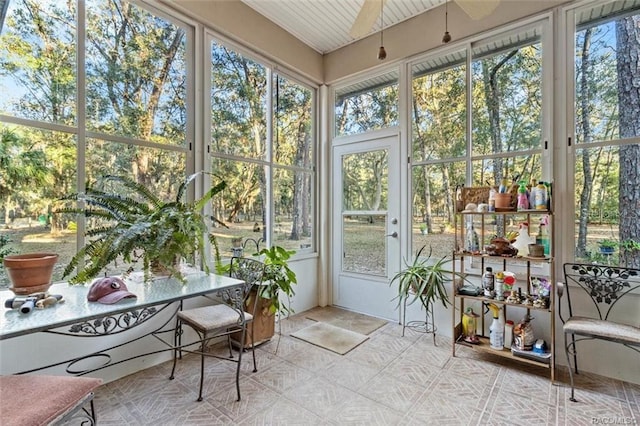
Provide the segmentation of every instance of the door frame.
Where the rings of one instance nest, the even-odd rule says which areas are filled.
[[[403,167],[404,152],[401,135],[399,128],[395,127],[362,134],[336,138],[331,148],[331,164],[330,185],[332,193],[330,202],[331,206],[331,232],[329,236],[331,243],[330,249],[331,267],[330,304],[363,313],[392,320],[397,319],[399,314],[396,309],[396,302],[389,297],[388,306],[381,309],[370,310],[368,304],[345,304],[340,295],[340,280],[346,278],[365,279],[381,283],[387,288],[391,279],[402,266],[402,259],[406,249],[411,243],[407,240],[410,223],[408,223],[405,192],[406,172],[407,168]],[[393,230],[398,232],[397,243],[394,250],[387,250],[387,277],[379,277],[342,271],[342,201],[341,196],[343,188],[337,189],[342,180],[341,174],[342,163],[338,155],[376,150],[387,146],[390,150],[389,162],[395,162],[396,174],[395,178],[389,177],[397,186],[395,195],[398,204],[396,207],[398,223]],[[390,292],[385,297],[389,294],[396,294],[390,287]],[[385,303],[381,301],[378,305]]]

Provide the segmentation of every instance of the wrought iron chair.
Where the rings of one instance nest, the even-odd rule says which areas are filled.
[[[620,322],[611,320],[613,307],[618,306],[621,299],[626,295],[640,288],[640,270],[622,267],[602,265],[578,264],[566,263],[564,267],[565,283],[557,283],[558,303],[558,313],[563,325],[565,348],[571,383],[571,401],[576,402],[574,395],[574,371],[571,367],[571,354],[576,375],[578,373],[576,343],[583,340],[592,339],[598,339],[616,342],[628,347],[640,354],[640,327]],[[585,291],[593,303],[581,306],[581,316],[574,314],[575,302],[572,306],[570,294],[570,288]],[[565,319],[562,314],[561,307],[561,300],[566,290],[569,317]]]
[[[257,372],[254,345],[253,319],[258,305],[258,297],[252,297],[252,287],[262,284],[265,265],[258,260],[238,257],[232,257],[230,265],[229,276],[245,281],[243,287],[234,292],[227,292],[221,296],[225,303],[179,311],[177,317],[177,324],[175,332],[173,366],[170,378],[173,380],[178,356],[182,358],[182,352],[201,354],[201,364],[199,392],[197,401],[202,401],[204,378],[204,360],[206,356],[237,362],[236,375],[236,385],[238,402],[241,398],[239,382],[242,354],[245,349],[246,336],[248,331],[250,340],[254,367],[253,372]],[[229,358],[224,358],[215,354],[207,353],[207,347],[213,339],[221,338],[226,336],[229,347]],[[200,340],[182,345],[183,325],[190,326],[198,335]],[[235,332],[241,335],[237,360],[233,357],[231,337]],[[200,344],[200,350],[189,350],[184,348],[196,343]]]

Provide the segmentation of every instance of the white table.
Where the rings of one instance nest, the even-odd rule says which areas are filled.
[[[245,282],[240,280],[223,276],[196,271],[185,274],[186,284],[175,279],[161,278],[146,283],[130,278],[125,280],[128,290],[137,295],[137,298],[126,298],[115,304],[109,305],[87,301],[88,285],[71,285],[64,283],[52,285],[48,293],[63,295],[65,302],[43,309],[34,309],[31,313],[23,314],[16,309],[6,309],[0,316],[0,340],[38,333],[51,333],[69,336],[88,337],[97,337],[123,333],[123,339],[115,347],[126,345],[147,336],[172,330],[163,330],[181,307],[184,300],[200,296],[210,296],[225,292],[237,293]],[[108,349],[21,372],[26,373],[42,370],[58,365],[67,364],[66,373],[80,375],[85,374],[135,358],[172,349],[168,347],[161,350],[137,354],[129,358],[115,361],[107,353]],[[163,320],[148,333],[127,340],[126,332],[146,322],[166,309],[174,309],[168,320]],[[103,357],[107,359],[101,367],[88,370],[74,370],[74,364],[89,357]],[[10,290],[0,291],[0,304],[4,308],[4,301],[15,296]]]

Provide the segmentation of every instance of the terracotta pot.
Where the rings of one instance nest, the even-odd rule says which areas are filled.
[[[509,193],[498,193],[496,194],[495,195],[495,208],[499,208],[503,209],[510,208],[511,200],[511,194]]]
[[[14,255],[6,256],[3,261],[5,267],[12,285],[10,288],[16,295],[26,295],[37,292],[43,292],[48,290],[52,283],[51,281],[53,268],[58,259],[58,255],[51,253],[29,253],[31,254]]]

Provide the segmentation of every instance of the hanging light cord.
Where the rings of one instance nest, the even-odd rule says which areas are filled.
[[[383,31],[384,23],[384,17],[383,12],[384,0],[380,0],[380,34],[381,40],[377,58],[380,60],[384,60],[387,56],[385,48],[384,49],[383,35],[384,29]]]
[[[450,0],[445,0],[445,32],[443,36],[442,41],[443,43],[447,43],[451,40],[451,36],[448,31],[448,1]]]
[[[384,0],[380,0],[380,10],[381,8],[380,14],[380,18],[381,32],[380,30],[381,38],[381,46],[385,45],[384,44],[383,41],[384,17],[383,12]]]

